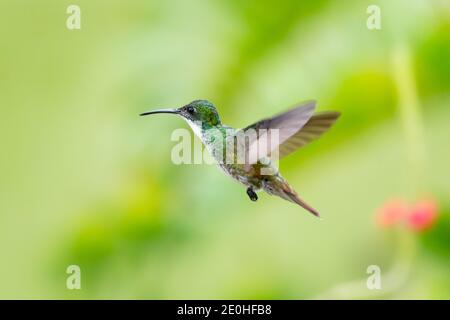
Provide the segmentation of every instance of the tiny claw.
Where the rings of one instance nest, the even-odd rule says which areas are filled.
[[[258,199],[258,197],[255,191],[250,187],[247,189],[247,193],[250,199],[250,200],[255,201],[259,200]]]

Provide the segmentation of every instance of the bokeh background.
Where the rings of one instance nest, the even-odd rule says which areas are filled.
[[[0,298],[139,299],[255,298],[294,299],[347,298],[351,299],[450,298],[450,145],[450,4],[449,0],[305,1],[228,0],[158,1],[142,0],[118,1],[84,0],[36,1],[0,0],[0,137],[2,150],[0,160]],[[344,115],[324,137],[280,161],[281,170],[300,195],[322,213],[321,221],[291,203],[262,194],[256,203],[249,201],[244,189],[211,165],[174,165],[170,160],[172,130],[186,126],[182,120],[168,116],[140,118],[137,113],[156,107],[178,107],[195,99],[209,99],[217,105],[224,123],[240,127],[281,111],[301,100],[317,99],[319,110],[339,110]],[[66,29],[66,8],[72,3],[81,7],[81,30]],[[81,290],[66,289],[66,268],[73,264],[81,266]],[[366,28],[367,7],[373,3],[381,8],[381,31]],[[367,269],[371,264],[381,267],[382,290],[367,290]]]

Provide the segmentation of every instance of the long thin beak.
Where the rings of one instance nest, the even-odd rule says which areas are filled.
[[[179,114],[179,111],[176,109],[157,109],[155,110],[149,111],[141,113],[140,116],[144,116],[152,114],[164,113],[175,114]]]

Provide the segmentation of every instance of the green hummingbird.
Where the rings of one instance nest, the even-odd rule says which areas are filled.
[[[247,187],[246,193],[253,202],[258,199],[256,192],[261,189],[271,195],[275,195],[299,205],[319,218],[319,212],[303,201],[289,184],[281,175],[274,163],[275,158],[280,159],[316,139],[333,125],[340,115],[339,112],[330,111],[313,114],[316,106],[316,101],[307,101],[286,112],[259,121],[243,129],[235,129],[226,125],[222,124],[218,111],[212,103],[206,100],[196,100],[177,109],[159,109],[145,112],[140,114],[141,116],[164,113],[181,116],[189,125],[224,172]],[[232,152],[223,152],[229,150]],[[240,139],[242,135],[244,139]]]

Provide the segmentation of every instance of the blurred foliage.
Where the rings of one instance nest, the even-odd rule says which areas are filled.
[[[450,216],[448,208],[445,208],[441,213],[441,217],[438,221],[433,229],[425,233],[421,237],[421,241],[424,248],[428,252],[435,255],[438,259],[442,259],[443,264],[447,263],[450,258],[450,235],[448,231],[450,230]]]
[[[448,1],[378,1],[382,16],[382,30],[366,29],[368,1],[239,1],[152,1],[148,0],[76,1],[82,12],[82,30],[66,30],[66,8],[72,1],[4,1],[0,2],[1,19],[0,86],[2,156],[0,160],[0,293],[2,298],[263,298],[286,299],[335,297],[336,288],[351,288],[338,298],[450,298],[449,268],[449,213],[447,200],[450,195],[448,128],[450,94],[450,5]],[[206,165],[176,166],[170,160],[172,130],[186,124],[173,117],[138,118],[137,113],[155,107],[179,106],[197,98],[214,101],[225,123],[238,128],[281,111],[301,100],[317,99],[319,110],[340,110],[343,115],[332,130],[316,142],[280,161],[281,171],[300,195],[320,211],[325,219],[320,221],[288,202],[262,194],[257,203],[249,202],[244,188],[223,175],[216,167]],[[373,211],[388,199],[399,196],[415,200],[424,190],[442,203],[437,224],[427,233],[402,235],[379,229],[373,224]],[[425,179],[417,180],[403,125],[405,116],[400,110],[401,96],[393,56],[401,45],[413,59],[410,72],[414,101],[419,109],[416,125],[424,127]],[[372,264],[379,265],[386,278],[381,292],[368,292],[365,286],[366,268]],[[66,268],[73,263],[82,267],[82,290],[66,290]]]

